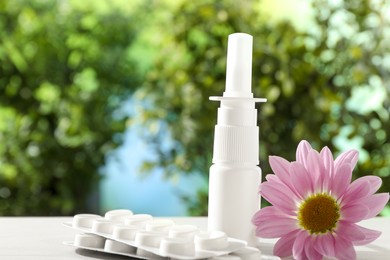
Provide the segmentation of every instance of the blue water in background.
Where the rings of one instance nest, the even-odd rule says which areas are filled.
[[[162,169],[154,169],[148,174],[139,172],[141,165],[144,160],[153,158],[153,150],[141,136],[140,131],[142,126],[135,126],[130,128],[125,132],[123,145],[107,157],[107,163],[104,169],[105,174],[99,188],[100,204],[100,208],[102,212],[114,209],[124,208],[132,210],[135,213],[141,213],[150,214],[154,216],[187,216],[186,206],[180,198],[181,195],[191,196],[195,196],[199,187],[206,185],[204,180],[198,175],[181,176],[173,181],[164,178]],[[124,109],[127,113],[132,114],[134,101],[126,102]]]

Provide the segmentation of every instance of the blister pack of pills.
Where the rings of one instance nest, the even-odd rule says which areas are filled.
[[[66,226],[84,232],[76,235],[73,241],[66,241],[64,244],[90,250],[122,255],[142,259],[178,259],[187,260],[191,259],[236,260],[247,260],[270,259],[275,260],[280,258],[269,256],[261,256],[261,252],[256,248],[248,247],[245,241],[240,240],[228,237],[225,233],[218,231],[206,231],[200,230],[196,225],[181,225],[175,224],[173,220],[167,219],[156,219],[152,216],[147,214],[133,214],[131,210],[120,209],[109,211],[103,216],[91,214],[79,214],[74,216],[72,222],[68,222],[62,223]]]

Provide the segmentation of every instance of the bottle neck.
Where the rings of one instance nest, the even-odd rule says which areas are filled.
[[[220,106],[218,109],[218,116],[217,123],[218,125],[233,126],[257,126],[257,109],[255,109],[255,103],[246,101],[222,101]]]
[[[214,141],[213,158],[213,163],[229,163],[238,164],[236,163],[244,164],[259,165],[259,128],[256,126],[241,126],[221,125],[217,124],[215,127]]]

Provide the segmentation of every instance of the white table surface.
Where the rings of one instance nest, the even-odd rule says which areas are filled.
[[[62,223],[71,221],[72,217],[0,217],[0,260],[61,259],[131,259],[128,257],[124,257],[78,249],[68,246],[62,244],[63,241],[72,241],[77,231],[63,226]],[[382,231],[382,235],[374,242],[366,246],[355,247],[358,255],[357,259],[363,260],[385,260],[390,259],[390,218],[381,218],[377,217],[360,223],[362,226]],[[190,217],[186,218],[171,218],[178,224],[194,224],[203,229],[206,227],[207,218],[202,217]],[[259,247],[264,254],[272,254],[272,249],[273,245],[276,240],[266,239],[261,239]]]

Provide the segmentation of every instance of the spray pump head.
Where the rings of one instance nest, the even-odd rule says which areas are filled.
[[[239,101],[262,102],[266,102],[266,99],[262,98],[253,98],[253,94],[251,89],[252,67],[252,54],[253,38],[251,35],[243,33],[235,33],[229,35],[228,40],[227,60],[226,71],[226,80],[225,91],[222,97],[210,97],[210,100],[219,101],[232,101],[234,100]]]

